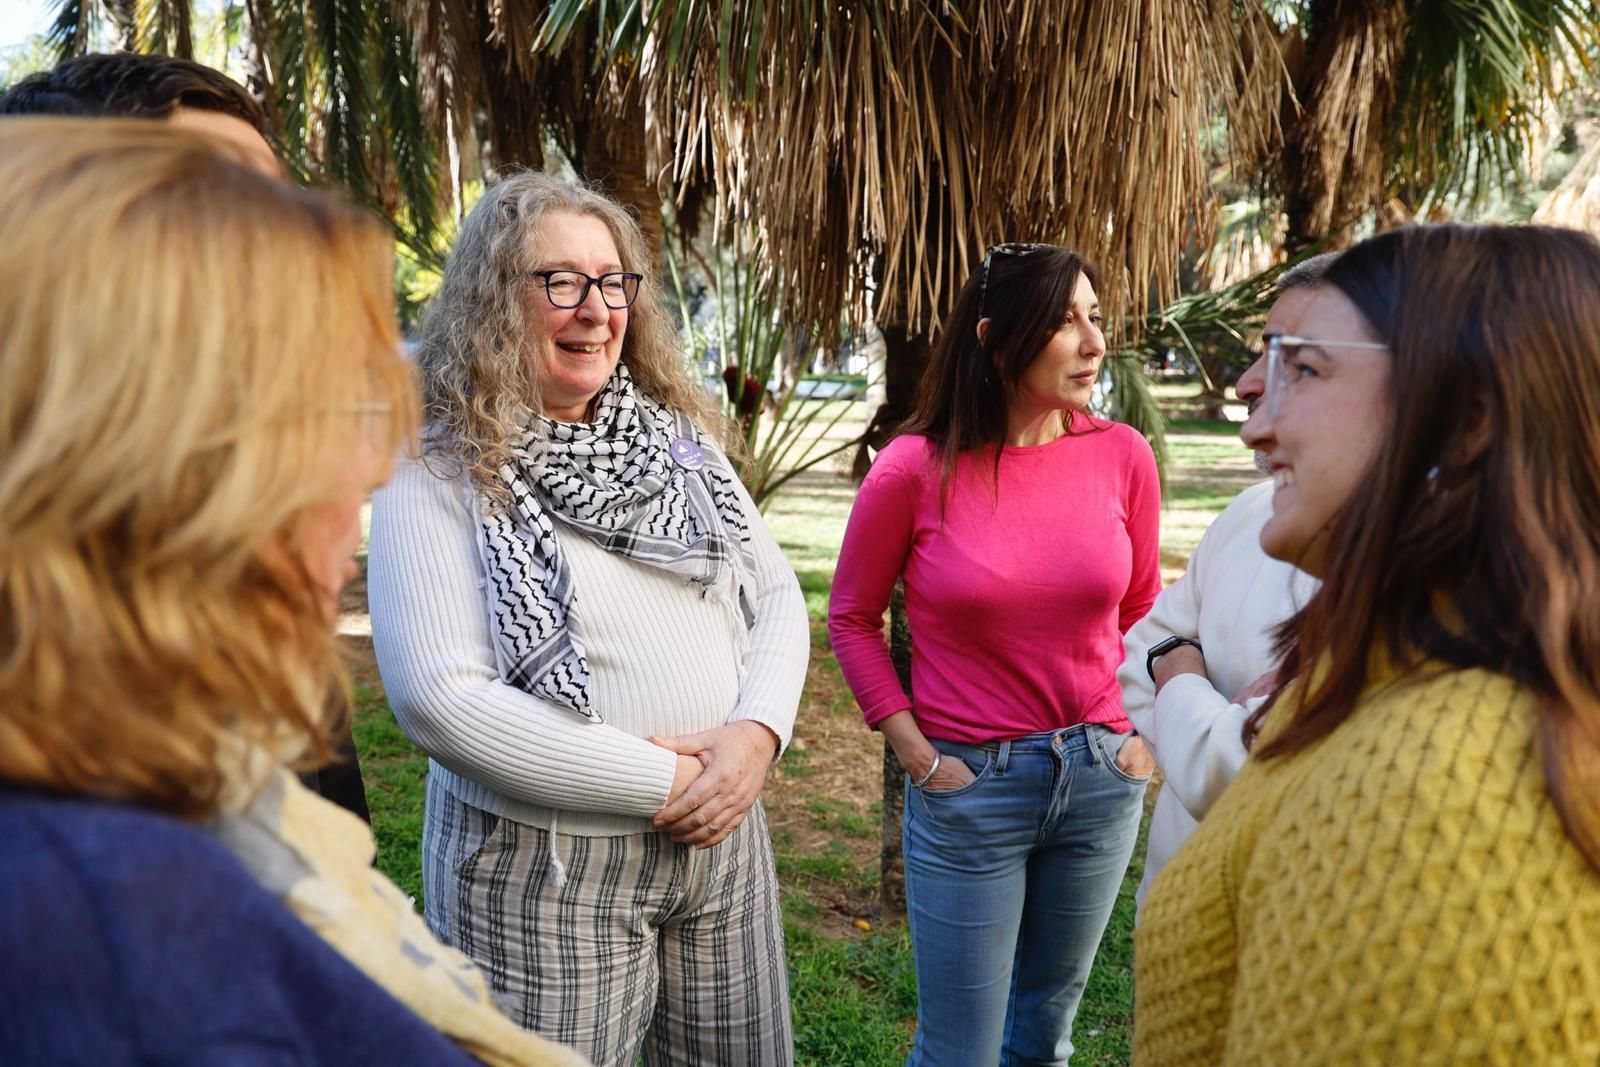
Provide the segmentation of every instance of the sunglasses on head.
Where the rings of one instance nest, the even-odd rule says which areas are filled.
[[[1028,243],[1009,242],[990,246],[982,260],[980,280],[980,300],[978,308],[978,319],[982,321],[986,298],[987,286],[991,263],[995,255],[1025,256],[1044,249],[1056,247],[1045,243]]]

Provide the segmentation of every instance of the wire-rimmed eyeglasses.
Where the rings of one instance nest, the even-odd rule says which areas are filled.
[[[550,304],[558,308],[567,309],[578,307],[585,301],[592,286],[598,288],[605,306],[614,310],[629,308],[636,298],[643,275],[631,272],[611,272],[595,277],[580,271],[566,269],[529,271],[523,272],[526,276],[541,279]]]
[[[978,321],[983,319],[991,261],[995,255],[1025,256],[1053,246],[1041,243],[1028,243],[1008,242],[991,246],[987,251],[981,264],[980,301],[978,307]]]
[[[1307,346],[1384,351],[1389,349],[1387,343],[1316,339],[1276,333],[1264,335],[1267,377],[1264,404],[1268,418],[1277,419],[1286,393],[1300,380],[1302,368],[1295,360],[1300,348]]]

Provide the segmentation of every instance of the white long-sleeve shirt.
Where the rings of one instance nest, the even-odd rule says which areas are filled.
[[[1269,558],[1259,546],[1260,531],[1272,514],[1272,482],[1263,482],[1241,492],[1207,529],[1190,560],[1186,573],[1160,594],[1148,615],[1128,631],[1124,640],[1125,660],[1118,673],[1126,712],[1151,749],[1164,777],[1149,831],[1144,878],[1137,897],[1141,901],[1154,879],[1238,772],[1247,755],[1241,738],[1243,725],[1260,700],[1237,704],[1231,698],[1274,666],[1271,631],[1306,603],[1318,587],[1315,579],[1288,564]],[[1202,644],[1207,676],[1184,674],[1169,680],[1158,695],[1146,669],[1147,649],[1170,635],[1188,637]]]
[[[681,578],[605,550],[554,523],[574,576],[575,610],[582,618],[593,705],[604,721],[599,724],[503,682],[497,667],[477,500],[465,477],[443,481],[416,460],[402,459],[391,482],[373,496],[368,579],[375,651],[386,692],[402,730],[430,757],[430,776],[466,803],[527,824],[549,828],[558,814],[561,832],[595,837],[646,832],[668,796],[676,768],[676,755],[646,738],[686,734],[745,719],[761,722],[789,743],[811,647],[804,599],[793,572],[742,486],[739,491],[753,535],[755,624],[746,633],[733,590],[731,569],[705,595]]]

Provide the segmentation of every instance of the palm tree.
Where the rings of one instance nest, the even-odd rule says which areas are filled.
[[[1390,217],[1402,219],[1426,210],[1448,193],[1470,203],[1509,180],[1524,166],[1544,112],[1585,66],[1592,69],[1600,42],[1600,5],[1590,0],[1292,0],[1274,5],[1283,26],[1282,49],[1292,92],[1284,97],[1280,142],[1272,155],[1271,179],[1282,199],[1288,222],[1286,245],[1292,252],[1323,240],[1361,213],[1387,207]]]
[[[796,327],[826,336],[840,320],[876,319],[889,345],[887,399],[876,426],[889,430],[907,410],[929,343],[956,290],[989,243],[1010,239],[1070,242],[1105,267],[1107,306],[1127,308],[1133,322],[1173,295],[1184,243],[1213,216],[1206,154],[1215,117],[1225,118],[1227,152],[1240,160],[1274,160],[1270,181],[1292,217],[1291,244],[1319,237],[1356,208],[1439,186],[1492,179],[1570,57],[1594,41],[1593,3],[1582,0],[1074,0],[637,0],[627,5],[598,0],[248,0],[228,5],[252,60],[251,82],[270,109],[286,154],[309,175],[343,183],[386,212],[416,257],[437,261],[436,231],[470,177],[515,163],[543,165],[547,138],[579,173],[605,183],[653,228],[666,194],[681,225],[750,228],[766,294]],[[58,0],[54,41],[63,54],[83,50],[106,20],[140,47],[189,48],[189,5],[179,0]],[[1123,374],[1125,418],[1156,418],[1139,400],[1140,375]]]
[[[647,155],[658,173],[670,173],[684,196],[710,185],[716,222],[726,226],[755,225],[770,288],[795,322],[815,324],[873,315],[889,346],[887,401],[874,426],[884,434],[907,412],[931,337],[955,292],[987,244],[1010,238],[1072,242],[1108,268],[1106,303],[1141,309],[1150,295],[1170,292],[1181,243],[1193,218],[1207,216],[1203,145],[1197,135],[1219,108],[1244,146],[1266,145],[1281,76],[1273,65],[1245,65],[1243,40],[1260,55],[1272,47],[1267,24],[1258,11],[1226,2],[1179,0],[1137,6],[1111,2],[955,5],[886,0],[865,3],[645,0],[616,23],[605,22],[607,5],[586,0],[558,0],[549,7],[539,40],[553,46],[596,21],[613,46],[607,57],[642,85],[652,133]],[[901,773],[885,748],[883,886],[886,905],[900,907],[898,824]],[[895,612],[896,659],[905,662],[903,613]]]

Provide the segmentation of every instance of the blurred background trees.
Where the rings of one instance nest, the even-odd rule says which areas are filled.
[[[987,245],[1006,239],[1072,243],[1106,268],[1106,306],[1127,309],[1117,343],[1126,359],[1157,361],[1171,350],[1203,376],[1219,403],[1259,310],[1260,285],[1238,284],[1298,252],[1339,245],[1373,228],[1475,212],[1531,218],[1538,186],[1598,167],[1583,156],[1592,140],[1600,8],[1594,0],[1068,0],[1046,3],[991,0],[280,0],[56,0],[52,26],[32,61],[111,46],[184,55],[229,68],[262,99],[285,158],[307,178],[343,185],[392,219],[406,259],[400,285],[403,310],[425,300],[457,220],[483,180],[510,166],[556,167],[596,182],[633,208],[656,244],[675,241],[692,300],[720,299],[702,266],[736,243],[749,278],[737,301],[763,305],[790,341],[810,345],[798,369],[837,369],[845,335],[876,330],[884,340],[883,401],[871,435],[880,440],[904,414],[942,315]],[[1159,440],[1159,417],[1127,365],[1106,380],[1108,407]],[[1184,295],[1220,289],[1236,297],[1194,319],[1194,301],[1151,315]],[[1562,192],[1568,215],[1582,216],[1590,182]],[[740,370],[781,394],[787,383]]]

